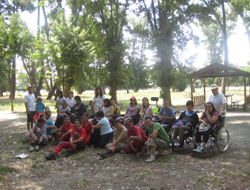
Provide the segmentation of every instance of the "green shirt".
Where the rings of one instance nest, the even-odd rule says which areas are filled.
[[[152,127],[148,127],[148,130],[150,134],[152,134],[154,130],[158,130],[157,137],[158,138],[165,140],[169,146],[170,143],[168,135],[163,127],[158,123],[154,123]]]

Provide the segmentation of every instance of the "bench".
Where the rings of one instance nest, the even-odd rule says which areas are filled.
[[[233,110],[238,108],[239,106],[239,104],[240,100],[233,100],[232,102],[231,100],[231,105],[233,109]]]

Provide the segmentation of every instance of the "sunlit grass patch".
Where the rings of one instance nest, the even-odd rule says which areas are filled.
[[[157,162],[167,163],[171,161],[173,159],[175,159],[179,156],[176,154],[168,154],[170,155],[166,155],[161,157],[157,159]]]
[[[4,177],[3,176],[9,173],[17,172],[16,171],[16,169],[12,167],[0,165],[0,182],[4,180]]]

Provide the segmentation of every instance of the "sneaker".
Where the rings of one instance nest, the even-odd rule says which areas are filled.
[[[98,155],[104,159],[106,158],[106,157],[104,153],[97,153]]]
[[[152,162],[156,160],[155,157],[155,155],[152,155],[148,158],[147,159],[145,162],[147,163]]]
[[[71,155],[76,153],[76,151],[69,150],[65,156],[66,157],[72,156]]]
[[[56,160],[57,159],[57,155],[54,153],[52,153],[44,158],[47,160]]]
[[[123,150],[120,150],[121,155],[122,154],[125,154],[125,150],[121,149]]]
[[[201,148],[196,151],[200,153],[205,153],[205,150],[202,146]]]
[[[39,151],[39,145],[36,145],[35,148],[36,151]]]
[[[31,152],[35,151],[34,150],[34,147],[32,145],[29,150]]]
[[[198,150],[202,147],[198,147],[195,149],[193,149],[193,151],[198,152]]]
[[[28,139],[26,139],[21,142],[24,143],[31,141]]]

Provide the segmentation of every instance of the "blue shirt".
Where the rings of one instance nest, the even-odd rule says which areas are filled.
[[[173,107],[168,107],[170,108],[166,111],[165,112],[164,107],[162,107],[159,113],[159,114],[164,116],[167,117],[175,117],[175,114],[173,109],[171,108]]]
[[[46,130],[47,135],[52,135],[50,134],[54,131],[52,129],[48,128]],[[51,126],[49,125],[54,126],[54,123],[51,121],[47,120],[46,125],[48,125]]]
[[[103,135],[108,134],[114,131],[112,129],[110,126],[109,120],[105,117],[104,117],[97,123],[102,124],[100,128],[100,135]]]
[[[37,112],[43,112],[44,114],[44,109],[45,105],[42,101],[41,104],[36,103]]]

